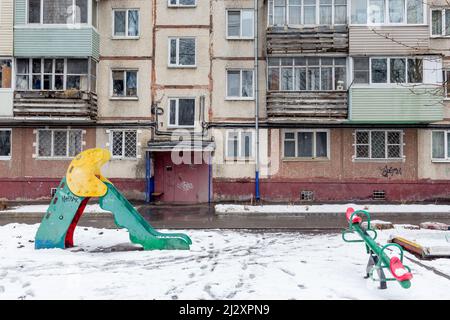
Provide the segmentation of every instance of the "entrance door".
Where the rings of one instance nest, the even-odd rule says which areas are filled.
[[[163,194],[157,199],[163,202],[184,203],[200,203],[208,201],[208,185],[209,181],[208,170],[208,164],[203,162],[200,164],[186,164],[184,163],[177,165],[172,162],[171,156],[171,152],[157,152],[154,157],[155,165],[155,192]]]

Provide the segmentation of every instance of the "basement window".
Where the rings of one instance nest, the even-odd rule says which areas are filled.
[[[372,195],[372,199],[375,200],[386,200],[386,195],[384,190],[374,190]]]
[[[314,201],[314,191],[310,191],[305,190],[301,191],[301,198],[300,196],[301,201]]]

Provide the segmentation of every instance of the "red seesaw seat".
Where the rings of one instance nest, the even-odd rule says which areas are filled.
[[[393,276],[400,282],[412,279],[412,275],[403,265],[401,261],[398,257],[392,257],[390,260],[390,270]]]
[[[356,211],[352,208],[348,208],[346,211],[346,216],[348,223],[350,220],[351,215]],[[358,224],[362,222],[362,218],[356,215],[354,217],[353,215],[352,222],[354,224]]]

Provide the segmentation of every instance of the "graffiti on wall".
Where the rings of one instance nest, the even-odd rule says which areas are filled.
[[[186,181],[182,181],[184,182],[181,182],[177,184],[177,188],[185,192],[187,192],[193,189],[194,187],[192,183]]]
[[[386,165],[386,166],[379,168],[382,176],[386,178],[388,178],[399,175],[401,176],[402,174],[402,168],[394,167]]]

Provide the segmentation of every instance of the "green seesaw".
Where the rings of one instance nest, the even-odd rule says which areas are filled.
[[[352,208],[347,208],[346,217],[349,224],[348,229],[342,232],[342,237],[345,242],[365,242],[367,252],[369,255],[369,260],[366,269],[366,278],[371,278],[372,280],[380,282],[380,289],[387,289],[387,281],[396,281],[405,289],[410,288],[412,276],[410,268],[403,265],[403,250],[398,244],[392,243],[387,244],[381,247],[374,241],[377,237],[377,232],[371,228],[371,222],[370,215],[367,211],[361,210],[356,211]],[[396,256],[390,258],[385,252],[385,250],[392,247],[399,249],[400,255],[400,259]],[[362,240],[350,240],[345,237],[350,234],[358,233]],[[363,229],[361,225],[363,218],[359,215],[363,215],[367,217],[367,228]],[[387,278],[384,271],[385,269],[389,270],[393,277],[391,278]],[[373,274],[376,272],[378,277]]]

